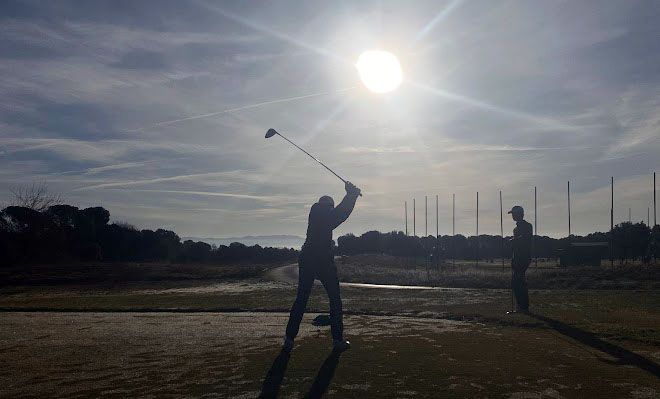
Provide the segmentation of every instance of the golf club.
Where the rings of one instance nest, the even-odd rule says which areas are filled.
[[[327,166],[321,161],[293,142],[272,128],[269,128],[265,136],[267,139],[274,136],[274,135],[278,135],[303,152],[322,166],[333,174],[343,182],[346,183],[347,181]],[[362,196],[361,192],[359,195]]]

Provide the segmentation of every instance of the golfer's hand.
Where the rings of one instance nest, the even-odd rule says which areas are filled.
[[[345,184],[345,189],[348,194],[356,197],[359,196],[361,196],[361,190],[355,186],[355,185],[348,181]]]

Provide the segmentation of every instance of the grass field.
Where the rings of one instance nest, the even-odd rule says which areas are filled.
[[[660,291],[655,289],[531,289],[532,316],[504,314],[511,307],[508,289],[456,288],[414,290],[342,288],[346,318],[346,334],[355,347],[339,358],[330,356],[329,328],[311,326],[312,315],[327,311],[327,301],[321,287],[314,288],[299,340],[290,359],[277,355],[289,308],[295,294],[295,285],[265,279],[262,269],[246,278],[233,267],[212,271],[204,271],[201,279],[192,267],[183,274],[166,268],[168,277],[143,280],[116,278],[113,283],[43,283],[6,286],[0,290],[3,323],[0,327],[1,396],[10,397],[117,397],[136,396],[257,397],[262,390],[272,393],[279,389],[279,397],[299,397],[324,391],[328,397],[483,397],[554,398],[611,397],[660,398]],[[345,261],[364,262],[364,257]]]
[[[338,269],[343,281],[385,284],[426,285],[444,287],[475,288],[509,288],[511,276],[510,259],[503,260],[482,261],[477,264],[473,261],[460,260],[442,262],[438,268],[422,259],[396,257],[387,255],[369,254],[337,258]],[[601,268],[587,267],[558,267],[556,260],[543,259],[531,264],[527,272],[527,280],[530,288],[549,289],[559,288],[594,289],[660,289],[660,265],[627,264],[610,266],[609,262],[604,262]]]

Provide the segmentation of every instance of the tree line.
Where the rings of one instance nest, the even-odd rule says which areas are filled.
[[[190,240],[182,241],[175,232],[162,229],[142,231],[126,223],[110,223],[110,212],[102,207],[79,208],[61,203],[61,197],[49,194],[43,182],[14,190],[14,203],[0,211],[0,264],[50,263],[66,261],[151,262],[161,261],[176,262],[204,262],[225,263],[246,261],[257,263],[295,260],[299,252],[295,249],[249,246],[239,243],[217,246]],[[468,236],[459,235],[427,236],[423,237],[409,236],[399,231],[385,233],[370,231],[359,236],[348,234],[337,238],[337,254],[382,253],[398,256],[422,257],[432,254],[441,258],[476,259],[492,259],[511,256],[510,238],[490,235]],[[597,232],[582,236],[572,236],[558,239],[545,236],[534,236],[534,256],[541,258],[555,258],[572,243],[603,242],[612,248],[603,252],[604,259],[611,255],[617,259],[647,260],[660,258],[660,224],[651,228],[643,223],[624,222],[615,226],[611,232]]]
[[[152,230],[139,230],[133,226],[123,223],[110,223],[110,212],[102,207],[93,207],[81,209],[71,205],[63,205],[38,206],[39,210],[26,206],[9,206],[0,211],[0,262],[7,265],[33,263],[50,263],[70,261],[147,262],[163,261],[172,262],[204,262],[223,263],[244,262],[263,263],[296,260],[298,251],[293,249],[264,247],[257,245],[249,247],[240,243],[233,243],[228,246],[212,246],[207,243],[188,240],[182,242],[179,236],[172,231],[162,229]]]
[[[397,256],[408,256],[413,257],[428,256],[435,252],[440,258],[475,259],[492,259],[510,256],[512,251],[510,238],[485,234],[477,236],[450,235],[417,237],[407,235],[400,231],[384,233],[376,231],[370,231],[358,236],[350,234],[339,237],[337,241],[337,252],[344,255],[363,253],[382,253]],[[534,256],[541,258],[555,258],[572,243],[603,242],[612,247],[612,254],[615,259],[650,259],[659,257],[660,241],[660,224],[650,229],[646,224],[625,222],[615,226],[611,232],[597,232],[582,236],[571,235],[571,237],[555,238],[544,236],[534,236],[533,244]],[[604,258],[610,258],[610,250],[605,250],[603,254]]]

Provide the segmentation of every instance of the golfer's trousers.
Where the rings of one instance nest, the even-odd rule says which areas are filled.
[[[331,331],[334,340],[341,340],[343,337],[343,315],[338,276],[334,262],[323,262],[323,264],[316,264],[312,265],[305,263],[300,263],[298,287],[295,301],[291,309],[289,319],[286,330],[286,336],[292,339],[298,335],[299,328],[309,297],[315,279],[320,280],[326,290],[329,300],[330,309]]]
[[[530,264],[530,260],[514,260],[512,262],[512,268],[513,272],[512,279],[512,286],[515,297],[516,297],[517,309],[522,310],[528,310],[529,306],[529,301],[528,290],[525,275],[525,273]]]

